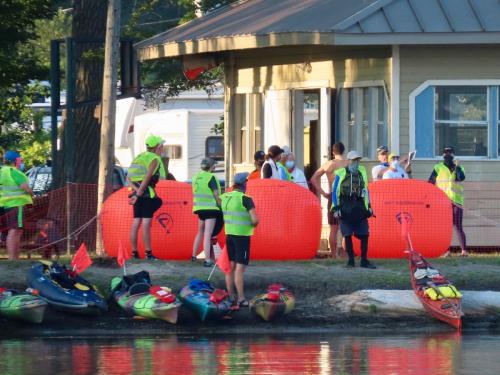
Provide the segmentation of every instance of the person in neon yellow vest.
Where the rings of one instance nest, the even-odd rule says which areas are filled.
[[[348,255],[347,268],[355,267],[352,237],[354,235],[361,240],[361,257],[360,266],[364,268],[368,268],[372,269],[377,268],[367,259],[369,233],[368,218],[374,215],[371,208],[368,190],[368,179],[365,167],[359,165],[362,156],[357,151],[351,151],[346,155],[349,162],[347,167],[339,169],[335,173],[335,177],[332,190],[332,207],[335,217],[340,218],[340,227],[345,243],[345,249]]]
[[[466,236],[463,227],[463,214],[464,194],[461,182],[465,180],[465,175],[463,167],[459,165],[459,161],[454,159],[455,153],[453,147],[445,147],[443,151],[443,161],[435,165],[432,173],[429,178],[429,182],[434,184],[439,188],[447,195],[451,202],[453,215],[453,224],[457,232],[461,248],[461,256],[468,256],[468,253],[466,249]],[[444,256],[450,256],[449,250]]]
[[[241,307],[248,307],[248,302],[245,297],[244,288],[244,273],[250,258],[250,239],[254,232],[254,228],[258,225],[258,219],[252,198],[245,194],[248,173],[239,173],[234,176],[234,184],[232,192],[224,193],[221,197],[222,209],[224,217],[226,238],[226,245],[231,267],[231,271],[226,274],[226,286],[229,294],[233,300],[233,309],[238,309]],[[237,295],[235,298],[235,286]]]
[[[20,250],[20,242],[23,230],[23,210],[25,205],[33,203],[32,198],[32,191],[29,185],[29,179],[25,174],[16,168],[16,162],[20,157],[19,153],[9,150],[4,155],[4,165],[0,170],[0,203],[5,215],[5,224],[8,230],[6,241],[6,246],[8,254],[10,260],[18,259]]]
[[[220,198],[221,190],[220,183],[213,172],[215,168],[215,160],[207,157],[202,160],[201,165],[201,170],[192,177],[193,203],[193,211],[198,217],[198,231],[193,244],[192,261],[195,261],[197,253],[203,238],[203,248],[205,256],[204,267],[211,267],[215,260],[211,239],[217,236],[222,229],[223,225],[222,213],[220,207]]]
[[[146,142],[147,151],[140,154],[133,160],[131,166],[129,167],[127,177],[130,187],[133,191],[129,196],[129,204],[133,205],[133,212],[134,220],[131,229],[130,236],[130,240],[132,244],[132,255],[135,259],[139,258],[138,247],[138,231],[141,224],[146,257],[149,261],[157,259],[153,254],[151,246],[151,224],[154,213],[162,206],[162,200],[158,196],[154,188],[160,179],[165,179],[167,174],[163,163],[161,159],[164,141],[160,136],[151,135],[146,138]]]

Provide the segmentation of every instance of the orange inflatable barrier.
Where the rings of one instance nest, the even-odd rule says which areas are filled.
[[[446,195],[434,185],[422,180],[383,180],[370,183],[369,188],[371,203],[375,216],[369,219],[370,234],[368,252],[368,258],[401,258],[406,257],[407,244],[402,233],[401,220],[406,221],[414,249],[418,251],[425,257],[431,258],[443,255],[448,249],[451,243],[452,235],[452,209],[450,201]],[[359,242],[355,240],[355,252],[359,255]]]
[[[254,200],[260,222],[251,241],[251,260],[265,260],[310,259],[314,257],[319,246],[321,227],[321,211],[318,199],[309,191],[293,183],[273,180],[255,180],[248,183],[247,192]],[[193,241],[196,234],[198,217],[192,213],[192,189],[190,184],[173,181],[160,181],[156,189],[163,202],[163,206],[154,214],[151,231],[153,254],[159,258],[173,260],[190,259]],[[116,256],[119,246],[123,246],[127,252],[131,252],[129,233],[132,222],[132,207],[128,205],[127,190],[121,189],[110,196],[104,204],[101,218],[104,246],[109,256]],[[144,257],[144,249],[141,230],[139,236],[139,254]],[[223,232],[219,242],[223,244]]]

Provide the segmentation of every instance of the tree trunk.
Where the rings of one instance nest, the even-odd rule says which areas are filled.
[[[74,43],[74,54],[73,59],[75,70],[76,83],[74,87],[74,98],[67,97],[68,104],[73,100],[75,109],[71,113],[67,113],[67,118],[73,117],[73,128],[69,129],[69,122],[65,120],[63,140],[61,150],[58,154],[56,173],[54,180],[56,187],[63,187],[68,182],[91,184],[94,186],[75,186],[68,190],[66,206],[66,219],[58,218],[66,221],[66,233],[71,233],[89,220],[87,216],[79,214],[90,209],[95,213],[97,208],[97,191],[100,137],[100,124],[96,114],[96,108],[101,98],[103,71],[103,49],[106,25],[107,1],[101,0],[74,0],[73,13],[72,36]],[[86,242],[89,248],[95,248],[95,223],[80,236],[77,242]],[[68,248],[74,249],[78,244],[74,240]],[[48,209],[50,217],[57,210]],[[50,203],[57,206],[60,202]]]

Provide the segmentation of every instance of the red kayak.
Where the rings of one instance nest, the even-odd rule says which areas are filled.
[[[412,288],[426,310],[435,318],[452,326],[458,330],[461,331],[463,313],[461,307],[461,299],[459,293],[437,269],[431,264],[419,253],[411,248],[407,251],[408,256]],[[447,296],[441,291],[443,287],[452,287],[457,293],[456,298]],[[429,294],[434,294],[435,300],[430,297]]]

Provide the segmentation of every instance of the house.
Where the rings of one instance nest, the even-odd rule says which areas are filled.
[[[375,163],[377,145],[388,145],[392,151],[404,154],[416,148],[417,154],[413,177],[427,179],[444,145],[453,145],[467,175],[466,196],[466,224],[476,229],[469,233],[470,242],[479,246],[497,244],[492,235],[500,223],[500,161],[499,157],[500,17],[500,1],[493,0],[247,0],[225,7],[137,44],[136,48],[140,59],[181,58],[185,60],[206,58],[223,62],[225,71],[225,147],[228,179],[234,171],[251,163],[253,152],[273,144],[290,145],[297,155],[297,163],[310,173],[329,157],[329,145],[338,140],[363,154],[370,164]],[[316,117],[305,116],[309,108],[317,108]]]

